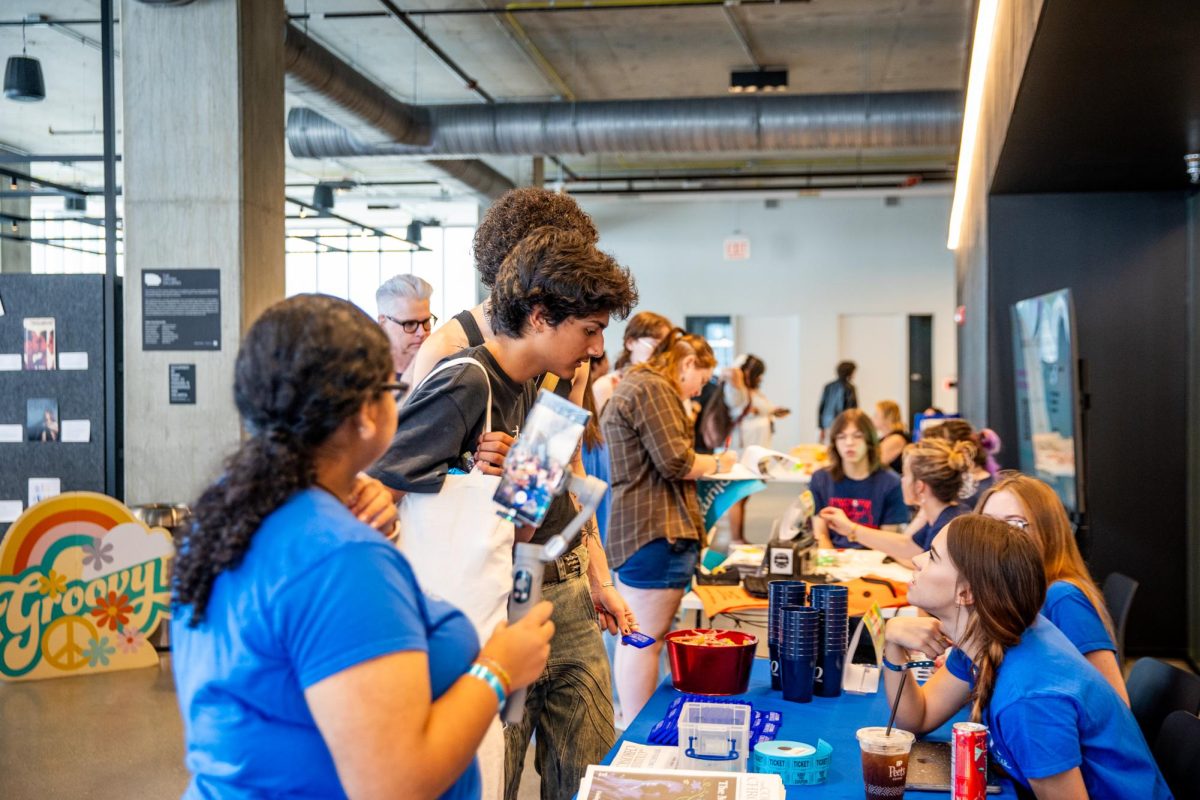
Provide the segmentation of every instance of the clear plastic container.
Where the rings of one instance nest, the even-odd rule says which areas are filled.
[[[678,720],[678,768],[726,772],[742,772],[747,771],[750,721],[752,712],[750,705],[723,703],[689,702],[684,704]]]

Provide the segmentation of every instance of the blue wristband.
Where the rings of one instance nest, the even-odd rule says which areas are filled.
[[[901,665],[897,665],[891,662],[884,656],[882,660],[883,666],[892,671],[901,672],[911,669],[925,667],[933,667],[937,665],[933,660],[925,660],[911,661]]]
[[[499,707],[503,707],[507,699],[507,695],[500,679],[488,667],[480,663],[474,662],[468,671],[468,675],[483,681],[490,686],[497,696]]]

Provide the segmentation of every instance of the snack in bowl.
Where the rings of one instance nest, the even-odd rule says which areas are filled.
[[[706,695],[730,695],[743,693],[747,689],[758,640],[757,636],[739,631],[704,629],[687,629],[672,632],[665,636],[674,687],[683,692]]]

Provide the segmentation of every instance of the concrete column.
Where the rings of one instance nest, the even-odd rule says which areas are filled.
[[[125,390],[124,456],[126,502],[191,501],[218,474],[222,460],[237,444],[241,432],[232,395],[233,367],[242,333],[264,308],[284,296],[284,161],[283,0],[209,0],[180,7],[155,7],[124,0],[121,13],[125,227]],[[220,269],[221,350],[198,352],[143,352],[141,287],[145,270],[170,267]],[[169,405],[168,364],[196,364],[195,405]]]
[[[0,272],[11,273],[31,273],[31,246],[29,242],[0,238]],[[0,213],[11,214],[25,220],[30,216],[31,202],[29,197],[6,197],[11,190],[12,180],[6,176],[0,176]],[[13,231],[11,221],[5,217],[0,223],[3,233],[30,236],[30,225],[25,222],[18,222],[17,231]],[[26,163],[15,163],[7,165],[15,171],[28,174],[30,165]],[[27,190],[31,187],[25,181],[17,181],[17,190]]]

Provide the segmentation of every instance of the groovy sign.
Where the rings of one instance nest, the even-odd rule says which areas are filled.
[[[75,491],[50,498],[28,509],[10,528],[0,546],[0,680],[17,681],[119,670],[158,664],[158,653],[146,639],[169,614],[170,594],[166,567],[175,550],[170,534],[161,528],[149,530],[121,503],[102,494]]]

